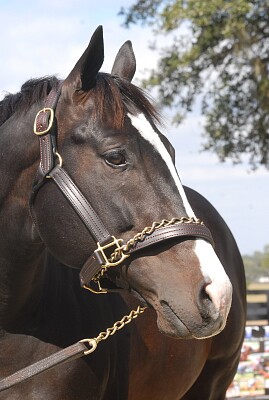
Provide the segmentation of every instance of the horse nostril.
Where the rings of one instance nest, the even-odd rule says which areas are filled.
[[[212,300],[207,290],[206,291],[208,284],[204,284],[206,285],[203,285],[200,291],[199,295],[199,299],[200,303],[205,305],[212,302]]]
[[[212,313],[214,313],[215,309],[213,301],[208,290],[207,290],[210,285],[210,283],[204,283],[201,288],[198,299],[198,307],[200,311],[201,315],[203,319],[208,319],[212,317]]]
[[[210,296],[206,290],[207,285],[208,286],[207,284],[203,286],[200,292],[200,301],[202,302],[207,301],[211,301],[211,300]]]

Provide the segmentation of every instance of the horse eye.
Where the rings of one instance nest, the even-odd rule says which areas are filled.
[[[108,165],[115,166],[122,166],[126,165],[126,161],[125,157],[122,153],[118,152],[111,152],[105,156],[105,160]]]

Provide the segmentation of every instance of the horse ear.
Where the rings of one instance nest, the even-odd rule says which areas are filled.
[[[104,59],[103,27],[99,26],[95,31],[91,38],[90,42],[88,46],[81,57],[78,61],[73,69],[66,79],[67,83],[72,84],[75,90],[81,90],[86,91],[93,87],[95,83],[97,74],[102,66]]]
[[[111,73],[114,75],[118,75],[121,78],[123,78],[131,82],[136,70],[136,61],[131,42],[127,40],[122,46],[118,52],[113,65]]]

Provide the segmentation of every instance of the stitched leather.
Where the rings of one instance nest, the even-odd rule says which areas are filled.
[[[179,224],[173,225],[166,227],[161,228],[148,235],[141,241],[136,242],[134,246],[130,248],[130,250],[125,254],[131,254],[136,252],[140,250],[158,243],[163,242],[169,239],[179,237],[186,237],[190,238],[195,237],[201,238],[206,240],[214,246],[214,242],[211,233],[208,228],[204,225],[200,225],[193,223],[189,223],[187,224]],[[89,286],[91,280],[101,268],[103,261],[101,258],[97,258],[96,255],[99,253],[93,253],[88,259],[83,266],[80,272],[80,282],[81,286]]]
[[[137,251],[160,242],[176,237],[198,237],[206,240],[214,246],[213,238],[208,228],[204,225],[200,225],[193,223],[187,223],[185,224],[180,224],[172,225],[167,227],[161,228],[155,231],[150,235],[145,237],[142,242],[136,242],[136,244],[130,249],[129,253],[133,253]]]
[[[50,131],[39,137],[40,145],[41,162],[38,170],[37,177],[34,183],[33,189],[30,201],[30,208],[33,209],[35,195],[41,186],[48,181],[45,177],[49,174],[59,188],[70,203],[96,241],[103,245],[113,241],[111,236],[94,210],[63,168],[58,165],[54,168],[54,154],[56,150],[56,143],[53,143],[53,136]],[[48,357],[5,378],[0,381],[0,391],[4,390],[18,383],[26,380],[33,376],[64,362],[83,356],[87,348],[83,343],[79,342]],[[214,245],[212,237],[208,228],[204,225],[192,223],[177,224],[161,228],[146,236],[129,249],[128,253],[132,254],[147,247],[172,238],[179,237],[196,237],[204,239]],[[91,280],[100,269],[104,262],[100,253],[95,251],[88,259],[82,268],[80,274],[80,281],[82,286],[86,285],[88,286]],[[60,95],[63,82],[62,81],[58,89],[52,89],[45,103],[45,107],[55,110]],[[49,125],[49,112],[44,112],[39,113],[36,119],[36,132],[44,132]]]
[[[101,220],[92,207],[77,187],[63,168],[58,165],[50,172],[50,175],[59,188],[63,193],[70,203],[82,220],[89,231],[94,237],[96,241],[102,244],[108,243],[112,240],[111,236],[105,227]]]
[[[0,381],[0,392],[9,388],[19,383],[24,382],[30,378],[39,374],[60,364],[74,360],[83,356],[84,352],[88,350],[87,346],[84,343],[78,342],[39,361],[16,372],[8,377],[4,378]]]
[[[41,170],[45,177],[54,166],[53,145],[53,141],[52,136],[50,131],[45,134],[41,136],[39,136],[40,154],[41,159],[40,164]],[[53,88],[50,92],[46,99],[45,103],[44,108],[50,108],[55,110],[58,100],[60,96],[63,82],[61,82],[58,88]],[[36,131],[40,133],[47,129],[49,125],[50,113],[45,111],[40,111],[36,119]]]
[[[51,177],[70,203],[96,241],[100,243],[101,246],[112,241],[112,237],[95,211],[66,172],[60,165],[54,166],[54,159],[52,138],[51,131],[39,137],[40,141],[41,163],[37,183],[34,188],[31,198],[31,202],[34,203],[34,197],[36,192],[46,180],[44,177],[49,173]],[[129,251],[130,254],[165,240],[177,237],[199,237],[208,241],[214,245],[210,231],[203,225],[191,223],[185,224],[177,224],[156,230],[151,234],[146,236],[142,241],[138,241]],[[99,252],[94,252],[85,263],[80,273],[80,277],[81,285],[88,285],[93,276],[99,271],[104,261]],[[45,103],[45,107],[55,109],[61,92],[62,82],[58,89],[52,89]],[[40,112],[36,122],[38,132],[43,132],[49,123],[49,112]]]
[[[86,285],[88,286],[92,278],[97,274],[100,269],[102,265],[102,262],[97,258],[96,253],[93,253],[87,260],[83,266],[80,272],[79,276],[80,280],[80,284],[82,287]]]

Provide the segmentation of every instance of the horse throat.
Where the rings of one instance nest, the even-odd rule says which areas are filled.
[[[25,146],[22,155],[16,154],[16,148],[10,152],[3,151],[3,157],[0,161],[1,194],[0,199],[0,232],[2,233],[0,243],[0,271],[1,275],[0,290],[0,329],[22,333],[27,327],[37,306],[42,277],[42,269],[44,254],[44,247],[34,227],[29,211],[29,195],[36,168],[36,163],[38,159],[38,146],[33,154],[32,142],[34,142],[31,132],[24,135]],[[1,148],[8,149],[6,141],[10,134],[9,120],[1,128]],[[14,142],[14,149],[20,145]]]
[[[34,330],[35,325],[41,298],[42,289],[44,257],[43,252],[34,261],[28,262],[24,260],[0,260],[1,266],[1,276],[3,277],[0,288],[0,328],[13,333],[28,333]]]

